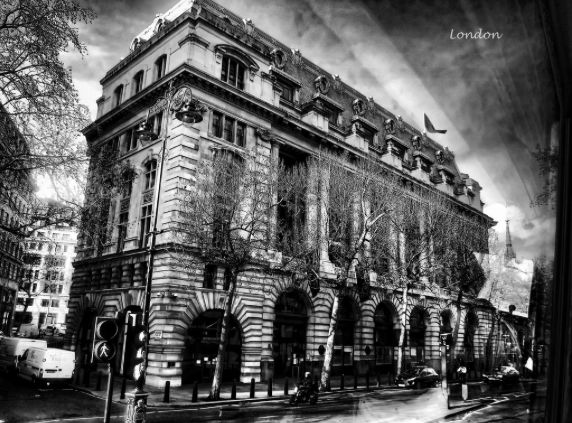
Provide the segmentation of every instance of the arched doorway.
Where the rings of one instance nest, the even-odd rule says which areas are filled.
[[[410,317],[410,332],[409,336],[410,344],[410,355],[412,363],[420,363],[425,361],[425,349],[426,313],[422,308],[415,306],[411,312]]]
[[[394,314],[388,305],[382,302],[376,308],[374,316],[375,331],[374,336],[376,372],[384,373],[392,372],[394,368],[394,351],[396,346],[397,348],[400,333],[400,329],[394,329]]]
[[[353,374],[354,344],[354,337],[356,317],[354,310],[354,305],[351,297],[344,297],[340,299],[338,311],[338,320],[334,340],[334,348],[332,360],[332,375],[347,374]]]
[[[275,305],[275,318],[273,326],[273,347],[274,373],[275,377],[298,377],[306,371],[306,350],[307,310],[300,292],[293,290],[281,294],[278,298]]]
[[[470,371],[475,369],[475,345],[474,340],[478,327],[478,317],[474,311],[469,311],[465,318],[465,324],[464,343],[466,362],[467,369]]]
[[[203,312],[194,319],[188,330],[185,349],[183,354],[182,373],[182,383],[207,382],[212,380],[215,369],[224,311],[219,309],[214,309]],[[242,345],[242,340],[238,321],[231,314],[229,322],[227,342],[224,359],[222,381],[231,381],[235,379],[240,380]]]

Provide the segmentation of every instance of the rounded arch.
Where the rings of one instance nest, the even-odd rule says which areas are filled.
[[[223,55],[232,57],[241,61],[244,65],[248,67],[253,67],[257,72],[260,68],[257,63],[249,54],[238,48],[234,46],[226,44],[217,44],[214,49],[215,53],[222,53]]]
[[[374,317],[374,355],[376,371],[381,373],[392,372],[394,368],[394,362],[395,352],[399,342],[399,337],[401,332],[397,310],[392,302],[385,300],[379,302],[375,308]]]
[[[426,340],[428,329],[430,325],[430,315],[424,307],[417,305],[411,309],[409,316],[409,341],[411,362],[415,362],[420,363],[425,361],[426,357]]]
[[[183,352],[182,375],[182,383],[188,383],[194,381],[208,381],[212,379],[216,365],[216,360],[218,352],[218,348],[223,326],[224,310],[220,308],[212,308],[199,314],[188,327],[185,339],[185,348]],[[240,378],[242,357],[242,344],[244,336],[242,328],[237,318],[231,313],[227,328],[227,340],[224,358],[224,364],[223,381],[230,381]]]
[[[449,309],[445,309],[439,312],[439,322],[440,332],[443,333],[451,333],[453,329],[453,325],[452,325],[454,317],[453,312]]]

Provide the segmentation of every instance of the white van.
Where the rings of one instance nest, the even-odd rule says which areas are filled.
[[[22,355],[29,348],[34,347],[40,349],[47,349],[47,342],[43,340],[20,338],[11,338],[5,337],[0,340],[0,370],[7,372],[14,371],[16,370],[18,362],[18,356]]]
[[[26,379],[31,380],[33,384],[45,383],[48,387],[51,383],[58,382],[70,383],[74,375],[75,361],[75,353],[71,351],[53,348],[43,349],[33,347],[26,350],[20,358],[16,372],[17,376]]]

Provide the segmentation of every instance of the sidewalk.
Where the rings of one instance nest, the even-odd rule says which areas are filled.
[[[264,382],[255,383],[254,399],[250,394],[250,383],[236,383],[236,399],[231,399],[232,389],[232,382],[221,383],[220,401],[211,401],[207,400],[211,387],[211,383],[198,383],[197,402],[192,402],[193,390],[193,384],[170,388],[169,402],[164,402],[165,388],[145,386],[144,390],[150,394],[148,398],[148,407],[201,407],[205,405],[216,405],[276,400],[286,400],[294,391],[297,381],[288,379],[288,396],[285,395],[285,379],[275,379],[272,384],[272,396],[269,396],[268,383]],[[70,387],[87,392],[97,397],[105,398],[107,387],[107,372],[101,372],[101,389],[97,391],[98,372],[91,372],[89,385],[72,383]],[[127,399],[121,399],[122,378],[116,377],[114,381],[113,401],[127,404]],[[374,377],[370,377],[369,390],[388,389],[396,389],[396,385],[387,385],[387,376],[379,385]],[[350,376],[344,376],[344,391],[354,391],[354,378]],[[331,385],[332,393],[340,392],[341,376],[332,377]],[[358,377],[357,390],[368,390],[366,377]],[[135,388],[135,381],[126,381],[126,393],[133,392]],[[328,392],[321,395],[328,395]],[[81,378],[83,382],[83,373]]]

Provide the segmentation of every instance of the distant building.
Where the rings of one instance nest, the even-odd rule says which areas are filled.
[[[25,240],[26,251],[24,257],[24,273],[19,283],[19,287],[14,326],[24,323],[35,323],[39,328],[44,325],[54,323],[65,325],[73,270],[72,263],[76,255],[77,233],[76,229],[65,225],[50,226],[34,232],[32,237]]]
[[[18,287],[18,282],[23,270],[24,241],[22,233],[19,229],[22,223],[22,216],[25,216],[35,187],[29,172],[16,169],[7,160],[28,147],[24,138],[2,106],[0,106],[0,169],[4,169],[0,173],[0,331],[10,333],[14,316]]]

